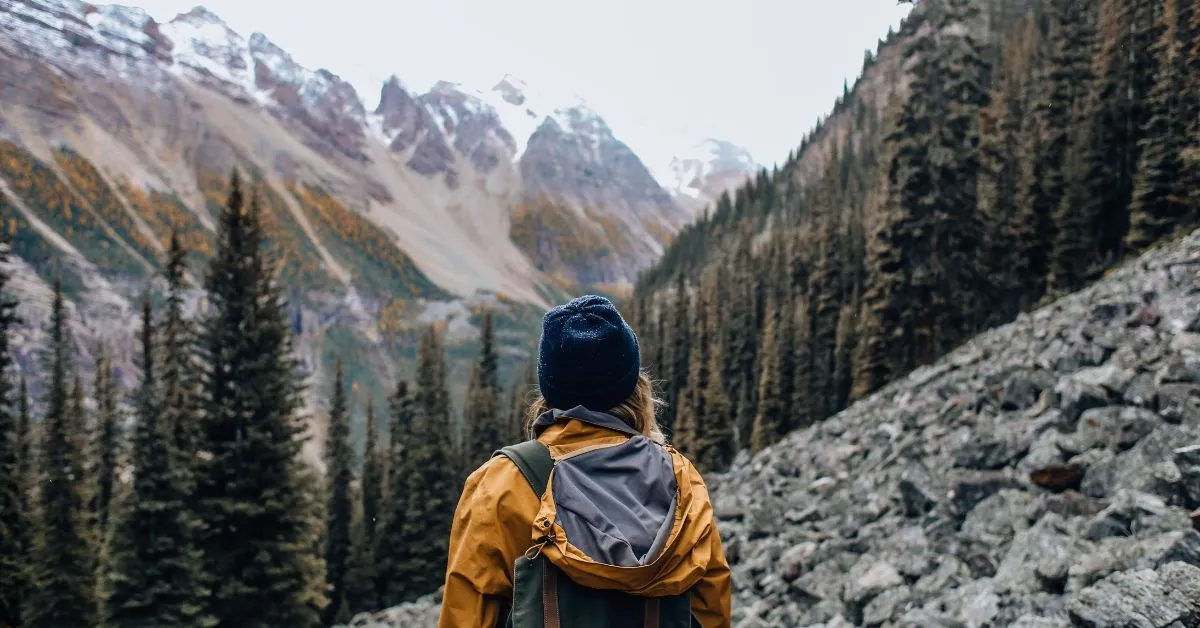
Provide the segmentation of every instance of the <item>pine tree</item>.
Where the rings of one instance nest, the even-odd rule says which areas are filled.
[[[1181,152],[1181,186],[1188,191],[1187,198],[1188,209],[1182,221],[1183,228],[1188,229],[1200,225],[1200,9],[1193,7],[1188,28],[1181,38],[1187,43],[1183,53],[1186,57],[1184,85],[1184,117],[1188,122],[1186,128],[1186,146]]]
[[[389,402],[389,437],[387,479],[387,486],[381,506],[381,519],[374,546],[374,553],[379,601],[385,606],[396,604],[407,598],[410,590],[404,578],[404,568],[409,560],[411,549],[407,544],[404,535],[408,500],[407,479],[414,471],[410,458],[415,410],[413,397],[409,391],[407,382],[400,380]]]
[[[77,417],[74,396],[68,388],[68,378],[73,369],[73,348],[61,282],[56,280],[49,324],[47,329],[48,345],[43,372],[47,374],[40,481],[40,529],[36,547],[32,596],[25,608],[24,620],[27,626],[54,628],[88,628],[97,624],[98,612],[93,566],[93,548],[89,539],[90,534],[83,460],[82,417]]]
[[[1036,18],[1027,15],[1023,24],[1004,47],[1004,58],[999,80],[990,105],[984,110],[981,123],[980,167],[978,206],[988,236],[981,251],[982,267],[992,288],[985,296],[987,314],[981,322],[983,326],[996,326],[1012,320],[1022,308],[1027,292],[1036,291],[1037,287],[1029,288],[1025,281],[1034,274],[1029,271],[1030,253],[1021,254],[1018,248],[1020,226],[1034,227],[1031,214],[1022,214],[1016,199],[1023,161],[1022,135],[1029,103],[1032,59],[1039,35]],[[1042,243],[1041,232],[1031,231],[1024,234],[1026,247]]]
[[[372,542],[368,535],[368,526],[362,508],[355,508],[351,529],[351,552],[348,560],[344,588],[344,596],[345,602],[339,610],[339,616],[333,620],[338,624],[345,624],[357,613],[374,610],[379,607]],[[365,495],[359,492],[364,499],[354,500],[360,505],[365,505]]]
[[[344,385],[342,364],[339,358],[334,367],[334,388],[329,410],[328,435],[325,451],[327,495],[325,546],[326,585],[331,599],[325,610],[325,623],[333,623],[346,603],[344,586],[346,573],[351,547],[351,522],[353,511],[351,489],[354,467],[353,454],[349,440],[350,435],[349,416]]]
[[[939,201],[933,211],[929,247],[933,260],[931,266],[940,284],[932,296],[936,311],[941,313],[935,323],[937,356],[950,352],[964,339],[978,331],[983,317],[974,297],[990,289],[979,271],[979,247],[984,239],[981,218],[977,210],[977,197],[980,163],[979,152],[980,134],[979,121],[983,110],[990,102],[988,82],[991,72],[984,46],[976,37],[969,25],[979,22],[980,6],[972,0],[948,0],[946,10],[939,25],[943,32],[937,55],[942,56],[942,46],[946,50],[937,70],[943,83],[941,91],[946,100],[946,116],[937,127],[940,131],[936,139],[941,154],[953,156],[950,163],[944,163],[935,155],[930,162],[936,169]],[[968,300],[961,295],[972,295]]]
[[[730,295],[728,302],[737,303],[738,307],[729,309],[730,313],[727,325],[726,344],[728,348],[725,358],[721,378],[728,390],[731,399],[737,400],[737,416],[734,426],[739,446],[748,446],[755,414],[757,391],[756,366],[758,347],[759,326],[757,318],[758,295],[757,284],[753,272],[752,234],[747,223],[743,228],[730,263],[729,276],[731,280],[724,288]]]
[[[17,303],[8,292],[9,274],[0,267],[0,625],[13,627],[22,625],[21,607],[23,598],[28,590],[26,565],[28,561],[26,540],[29,533],[27,481],[24,467],[27,463],[26,441],[28,428],[28,415],[24,412],[23,385],[19,402],[21,409],[15,407],[11,377],[13,362],[9,331],[19,320],[15,310]],[[0,262],[6,262],[9,254],[7,245],[0,245]]]
[[[857,335],[856,322],[858,307],[855,299],[843,306],[838,316],[835,334],[833,373],[835,400],[834,412],[839,412],[847,406],[853,384],[853,361],[855,352]]]
[[[788,275],[787,266],[790,262],[792,252],[787,245],[790,239],[780,236],[777,243],[771,276],[775,278],[774,298],[778,309],[777,313],[779,357],[780,403],[781,431],[785,433],[793,423],[793,401],[796,367],[795,299]]]
[[[1029,121],[1025,126],[1024,163],[1017,201],[1023,212],[1020,227],[1020,256],[1028,266],[1025,284],[1026,304],[1039,298],[1045,289],[1045,281],[1051,262],[1051,250],[1056,237],[1054,215],[1064,193],[1063,170],[1069,143],[1072,110],[1084,99],[1090,82],[1091,44],[1092,40],[1089,9],[1078,0],[1049,0],[1049,34],[1039,43],[1040,55],[1033,67],[1030,89],[1032,100],[1026,112]]]
[[[384,489],[385,452],[379,448],[378,423],[375,415],[373,398],[368,397],[366,411],[366,428],[362,476],[362,501],[364,538],[369,548],[373,543],[383,501]]]
[[[440,333],[432,327],[424,333],[418,355],[417,390],[410,442],[412,446],[406,461],[412,471],[403,476],[406,504],[403,529],[403,535],[409,554],[407,562],[401,565],[400,576],[407,588],[410,597],[434,590],[442,583],[447,556],[450,528],[461,485],[458,480],[450,435],[451,416],[446,380],[445,353]]]
[[[1134,176],[1139,157],[1138,148],[1146,119],[1145,98],[1155,73],[1149,49],[1155,38],[1153,26],[1158,0],[1101,0],[1099,7],[1098,49],[1095,64],[1095,78],[1085,113],[1094,126],[1090,131],[1093,141],[1104,150],[1091,151],[1092,162],[1088,166],[1087,186],[1095,192],[1081,209],[1093,222],[1100,256],[1110,259],[1120,259],[1124,253],[1124,240],[1129,227],[1129,206],[1134,186]]]
[[[111,362],[102,346],[97,353],[96,372],[94,386],[94,396],[97,406],[97,423],[92,456],[96,463],[95,476],[95,493],[92,499],[92,512],[96,522],[98,539],[101,543],[108,538],[109,524],[114,502],[114,491],[117,481],[117,474],[122,455],[121,450],[123,439],[121,433],[118,383],[114,378]]]
[[[792,375],[790,413],[784,415],[785,421],[783,432],[800,427],[805,427],[812,424],[815,414],[810,404],[810,391],[813,379],[813,365],[811,336],[810,309],[805,298],[797,298],[789,309],[782,314],[791,319],[793,328],[792,359]]]
[[[854,383],[850,399],[861,399],[903,372],[904,365],[913,363],[913,333],[915,309],[909,277],[913,269],[913,219],[903,211],[898,199],[900,194],[895,166],[903,146],[902,138],[892,133],[883,145],[882,166],[877,172],[866,249],[867,278],[861,304],[859,334],[854,360]],[[903,104],[896,102],[888,110],[888,126],[896,126],[903,113]],[[807,377],[808,364],[797,364],[797,377]],[[801,339],[797,338],[797,351],[802,347]]]
[[[808,404],[814,420],[822,420],[836,411],[835,359],[837,318],[841,308],[842,290],[840,283],[840,269],[843,264],[836,209],[841,205],[836,195],[838,158],[836,150],[827,163],[826,171],[820,186],[821,196],[818,201],[821,214],[816,216],[818,245],[807,291],[811,297],[810,306],[812,368],[810,372]]]
[[[703,470],[716,471],[724,470],[732,460],[735,451],[734,434],[734,408],[720,375],[724,361],[725,348],[720,336],[720,310],[723,305],[719,295],[724,276],[721,266],[716,273],[711,273],[701,288],[704,292],[703,301],[706,310],[702,337],[708,346],[704,353],[707,363],[702,380],[703,385],[695,389],[695,396],[699,398],[699,410],[695,414],[694,445],[694,459],[697,466]]]
[[[1103,150],[1092,144],[1092,138],[1088,133],[1090,126],[1085,120],[1078,120],[1072,130],[1073,143],[1068,150],[1064,171],[1067,187],[1054,216],[1057,227],[1048,282],[1051,293],[1058,294],[1076,290],[1082,287],[1095,260],[1094,254],[1095,248],[1094,229],[1086,209],[1089,196],[1095,192],[1087,187],[1087,173],[1088,157],[1093,150]]]
[[[760,343],[760,355],[758,406],[750,441],[750,450],[755,453],[776,441],[782,434],[784,419],[782,414],[780,368],[782,357],[778,320],[781,314],[775,302],[771,299],[767,306],[767,316]]]
[[[192,484],[189,468],[175,445],[174,433],[166,422],[165,401],[157,379],[156,344],[150,304],[145,300],[142,307],[141,358],[142,380],[137,396],[137,419],[133,436],[132,464],[134,477],[129,502],[116,517],[118,522],[113,528],[111,562],[106,589],[110,592],[105,604],[108,626],[115,628],[151,628],[163,626],[198,627],[215,625],[215,619],[203,612],[208,591],[201,583],[202,556],[194,544],[197,522],[184,501]]]
[[[232,178],[229,198],[219,217],[217,243],[205,281],[209,309],[200,341],[204,361],[202,429],[196,491],[197,511],[203,526],[200,541],[206,560],[206,581],[212,589],[208,608],[222,625],[285,625],[300,628],[317,625],[324,602],[321,557],[312,536],[316,530],[311,479],[299,455],[306,423],[299,414],[302,376],[292,350],[292,337],[272,265],[265,257],[259,205],[255,195],[246,211],[237,174]]]
[[[483,319],[481,334],[481,350],[479,358],[473,369],[464,411],[465,424],[466,456],[464,467],[466,473],[470,473],[487,461],[495,450],[506,444],[506,435],[501,416],[500,403],[500,388],[498,370],[498,359],[494,345],[493,321],[491,312],[485,312]]]
[[[918,365],[931,363],[972,332],[982,318],[967,295],[981,294],[986,287],[975,258],[982,231],[976,205],[979,168],[979,117],[988,100],[983,81],[988,70],[969,28],[954,29],[963,22],[972,23],[979,8],[960,0],[949,0],[930,9],[932,30],[915,37],[904,54],[915,59],[911,94],[899,110],[883,148],[890,160],[886,176],[891,189],[887,191],[868,245],[867,259],[871,274],[864,297],[865,332],[857,360],[856,393],[861,394]]]
[[[188,509],[194,511],[198,509],[191,496],[198,464],[196,456],[201,442],[201,424],[199,416],[200,396],[199,381],[196,375],[196,331],[192,322],[185,317],[184,307],[185,291],[186,254],[176,233],[172,233],[165,267],[163,273],[167,287],[164,318],[161,324],[161,357],[162,370],[161,381],[162,399],[160,419],[164,432],[173,436],[181,478],[186,490]]]
[[[667,434],[671,434],[678,429],[679,414],[683,401],[683,394],[688,384],[690,346],[690,307],[687,283],[683,273],[678,273],[675,283],[674,298],[671,302],[669,332],[669,338],[665,340],[668,347],[666,354],[669,363],[663,375],[668,381],[666,389],[666,407],[662,419],[662,427]]]
[[[1186,93],[1187,35],[1195,8],[1193,0],[1165,0],[1158,28],[1161,35],[1152,50],[1157,71],[1146,101],[1147,119],[1139,141],[1139,159],[1130,211],[1131,227],[1126,239],[1126,248],[1133,253],[1140,252],[1174,231],[1185,218],[1189,210],[1188,192],[1181,177],[1183,152],[1187,146],[1187,127],[1191,120],[1185,117],[1192,112],[1186,100],[1195,97]]]
[[[707,322],[711,309],[707,301],[716,292],[705,286],[711,282],[707,276],[703,281],[695,303],[695,314],[689,322],[691,329],[687,336],[692,342],[687,351],[687,373],[686,382],[678,393],[678,408],[675,414],[673,443],[676,447],[695,461],[699,450],[703,418],[706,410],[703,391],[708,387],[710,361],[707,353],[713,350],[711,337],[706,335],[709,329]]]

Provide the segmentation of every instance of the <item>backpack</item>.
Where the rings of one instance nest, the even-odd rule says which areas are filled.
[[[512,603],[504,628],[698,628],[699,624],[691,616],[691,594],[658,598],[639,597],[621,591],[586,588],[575,583],[540,553],[528,552],[515,560]],[[537,496],[544,494],[555,463],[547,447],[538,440],[530,440],[497,450],[492,456],[505,455],[516,465]]]

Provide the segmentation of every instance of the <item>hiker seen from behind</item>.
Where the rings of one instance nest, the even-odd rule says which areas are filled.
[[[527,430],[531,440],[503,449],[468,477],[453,522],[439,628],[634,628],[723,628],[731,626],[731,577],[706,486],[697,468],[668,444],[657,424],[652,382],[641,368],[638,338],[610,301],[598,296],[585,296],[548,311],[544,317],[538,357],[539,398],[531,405]]]

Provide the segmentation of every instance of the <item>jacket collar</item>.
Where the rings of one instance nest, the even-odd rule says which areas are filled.
[[[572,409],[564,411],[555,409],[542,414],[535,421],[533,427],[535,435],[539,434],[545,429],[553,424],[565,422],[572,419],[600,427],[623,433],[630,436],[635,436],[639,433],[618,417],[607,413],[591,411],[583,406],[577,406]]]

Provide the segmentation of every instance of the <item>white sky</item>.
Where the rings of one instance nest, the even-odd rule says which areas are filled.
[[[828,113],[846,78],[852,82],[861,68],[863,56],[910,8],[893,0],[478,0],[290,0],[207,0],[202,3],[244,36],[260,30],[307,68],[325,68],[354,84],[369,110],[377,105],[381,83],[394,73],[410,88],[424,92],[439,78],[488,89],[509,72],[543,92],[579,94],[650,167],[665,163],[688,144],[710,136],[744,145],[761,164],[781,162],[821,114]],[[161,23],[192,7],[198,0],[116,0],[145,8]]]

